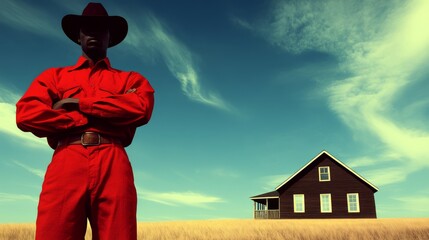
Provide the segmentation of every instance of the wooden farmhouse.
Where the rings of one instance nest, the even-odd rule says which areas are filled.
[[[298,171],[283,182],[274,191],[251,197],[254,202],[254,219],[271,219],[318,218],[376,218],[376,210],[374,194],[379,189],[326,151],[323,151],[314,158]]]

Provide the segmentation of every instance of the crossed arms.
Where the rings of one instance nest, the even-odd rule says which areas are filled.
[[[78,128],[83,128],[90,125],[93,118],[101,119],[109,125],[118,127],[125,126],[137,127],[147,123],[150,119],[154,103],[153,90],[149,83],[144,77],[137,73],[131,74],[125,86],[128,90],[122,94],[111,94],[110,96],[98,97],[67,98],[59,99],[60,95],[56,86],[58,77],[56,69],[51,69],[46,71],[37,77],[24,95],[18,102],[16,116],[17,125],[21,130],[31,132],[39,137],[45,137],[50,136]]]

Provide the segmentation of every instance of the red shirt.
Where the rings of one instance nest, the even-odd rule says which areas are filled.
[[[149,82],[139,73],[122,71],[112,68],[107,57],[94,65],[87,59],[81,56],[74,66],[51,68],[45,71],[36,78],[22,98],[18,101],[16,115],[17,126],[24,131],[30,132],[39,137],[47,137],[49,145],[55,149],[59,139],[75,134],[90,131],[117,138],[121,141],[124,146],[128,146],[132,141],[137,127],[145,124],[150,120],[154,103],[154,91]],[[60,109],[56,110],[52,108],[55,103],[64,98],[79,98],[79,108],[70,110]],[[135,89],[135,91],[126,92]]]

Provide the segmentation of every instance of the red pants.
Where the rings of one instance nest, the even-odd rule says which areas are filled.
[[[58,147],[54,153],[52,161],[48,167],[40,196],[36,226],[36,240],[83,240],[87,226],[87,219],[89,219],[94,240],[106,240],[110,239],[121,240],[137,240],[136,216],[137,196],[134,184],[132,169],[126,153],[123,147],[115,143],[93,146],[71,145]]]

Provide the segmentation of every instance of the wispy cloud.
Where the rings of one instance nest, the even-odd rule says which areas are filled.
[[[31,167],[18,161],[13,161],[15,164],[21,167],[27,171],[41,178],[44,178],[45,172],[44,170],[39,169]]]
[[[0,12],[0,23],[1,23],[13,28],[32,32],[33,33],[41,35],[46,35],[59,37],[63,37],[62,31],[59,31],[59,24],[52,18],[50,14],[44,10],[39,9],[34,7],[36,5],[29,5],[22,1],[18,0],[3,0],[1,5]]]
[[[201,81],[197,69],[192,52],[188,48],[188,47],[175,37],[162,22],[149,12],[147,12],[138,18],[127,17],[129,24],[129,34],[124,42],[133,48],[132,52],[148,58],[152,54],[159,55],[163,60],[174,77],[180,82],[183,93],[192,100],[214,107],[224,110],[230,111],[231,107],[217,94],[212,91],[204,90],[201,85]]]
[[[255,31],[267,40],[272,44],[278,46],[288,52],[295,53],[301,53],[305,51],[314,50],[330,52],[336,52],[342,54],[346,51],[350,54],[355,50],[349,47],[359,47],[359,44],[371,38],[383,28],[377,24],[373,24],[374,17],[384,18],[389,12],[384,12],[386,6],[397,4],[398,1],[391,1],[388,3],[384,3],[376,1],[337,1],[333,0],[319,1],[304,0],[300,1],[289,1],[281,0],[275,1],[270,15],[259,21],[251,22],[238,18],[233,18],[233,21],[238,25],[244,28]]]
[[[218,197],[210,196],[203,194],[190,191],[184,192],[157,192],[145,190],[137,188],[139,198],[171,206],[186,205],[194,207],[205,208],[209,208],[211,204],[224,202],[224,200]]]
[[[399,206],[397,206],[397,209],[403,209],[408,212],[411,212],[423,215],[427,215],[429,212],[429,208],[426,206],[429,206],[429,197],[426,193],[426,195],[418,195],[410,196],[398,197],[394,199],[400,202]]]
[[[415,74],[426,65],[429,54],[429,32],[427,28],[429,21],[429,2],[424,0],[402,1],[329,1],[277,1],[268,20],[253,23],[237,21],[238,25],[256,32],[267,39],[271,44],[278,46],[288,52],[298,54],[307,51],[322,51],[336,56],[340,62],[341,74],[348,73],[350,77],[332,82],[326,91],[330,107],[361,140],[367,142],[371,141],[381,149],[376,155],[370,156],[358,164],[366,164],[373,170],[368,173],[375,179],[374,184],[385,185],[405,180],[408,175],[422,167],[429,167],[429,162],[425,160],[429,154],[429,132],[427,127],[417,128],[406,119],[397,118],[393,112],[398,111],[395,104],[403,90],[411,83],[416,84]],[[422,109],[422,104],[428,108],[427,101],[417,100],[419,107],[414,109]],[[392,174],[398,174],[401,168],[401,178],[394,178]],[[388,168],[383,164],[390,162]],[[416,112],[415,116],[422,116]]]
[[[21,140],[26,144],[30,146],[37,147],[47,147],[46,140],[41,139],[36,137],[29,133],[25,133],[18,129],[16,125],[16,111],[15,102],[19,99],[18,95],[8,90],[1,86],[0,87],[0,133],[6,134],[17,138]]]
[[[348,167],[354,168],[370,166],[377,164],[378,161],[375,159],[366,156],[362,156],[364,157],[361,157],[349,160],[347,164]]]
[[[274,191],[277,186],[278,186],[292,175],[293,174],[280,174],[278,175],[271,175],[262,177],[260,181],[258,182],[262,182],[264,185],[262,186],[264,190],[269,191]]]
[[[412,75],[427,61],[429,46],[429,32],[427,28],[429,18],[426,13],[429,9],[429,3],[425,1],[415,1],[394,14],[394,20],[384,24],[385,31],[382,35],[363,44],[367,51],[347,56],[346,66],[354,76],[335,83],[329,89],[331,107],[348,126],[356,131],[364,131],[376,137],[384,146],[384,151],[389,155],[396,155],[396,158],[388,157],[392,161],[399,162],[400,166],[393,168],[379,169],[376,176],[392,175],[388,171],[399,173],[406,176],[422,167],[429,167],[429,163],[425,159],[429,152],[427,145],[429,141],[429,132],[427,128],[418,129],[409,126],[408,122],[393,117],[392,111],[396,110],[394,104],[402,90],[411,82],[415,82]],[[405,180],[391,177],[390,183]]]
[[[407,167],[401,166],[386,166],[383,168],[377,168],[370,170],[366,170],[362,171],[362,175],[371,182],[375,184],[378,187],[401,182],[405,181],[407,178],[408,174],[404,174],[404,173],[408,173],[412,171]]]
[[[367,179],[378,187],[380,187],[391,184],[402,182],[406,180],[409,175],[403,173],[410,173],[415,170],[413,166],[408,166],[401,163],[400,159],[402,156],[391,154],[382,154],[377,156],[364,156],[354,159],[350,160],[347,165],[352,168],[359,169],[358,173],[359,172]],[[383,165],[383,168],[379,168],[380,165]]]
[[[37,202],[38,200],[38,198],[30,195],[18,194],[4,193],[0,192],[0,202],[6,202],[23,201],[30,201]]]

